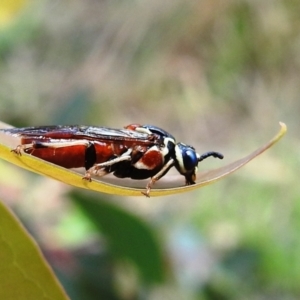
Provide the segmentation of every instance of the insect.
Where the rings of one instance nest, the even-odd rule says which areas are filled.
[[[149,197],[152,186],[174,166],[180,174],[184,176],[186,185],[195,184],[197,167],[199,162],[211,156],[216,158],[223,159],[223,155],[217,152],[212,151],[199,155],[193,147],[182,143],[178,143],[172,135],[157,126],[149,125],[130,124],[122,129],[113,129],[104,127],[82,126],[49,126],[3,129],[1,131],[21,138],[21,144],[11,151],[19,155],[23,152],[66,168],[73,168],[84,167],[86,171],[83,179],[91,181],[93,176],[103,176],[111,173],[115,176],[120,178],[143,179],[150,179],[143,194]]]

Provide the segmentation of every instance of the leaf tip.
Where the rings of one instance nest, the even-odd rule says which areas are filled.
[[[281,127],[281,131],[285,133],[287,131],[287,127],[285,123],[280,121],[279,124]]]

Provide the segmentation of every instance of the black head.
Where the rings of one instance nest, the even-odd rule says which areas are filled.
[[[187,185],[191,184],[195,184],[197,167],[199,162],[208,157],[211,156],[221,159],[223,158],[223,155],[217,152],[208,152],[200,156],[195,150],[193,147],[182,143],[177,143],[175,147],[175,155],[174,159],[175,161],[175,166],[179,173],[185,176]]]

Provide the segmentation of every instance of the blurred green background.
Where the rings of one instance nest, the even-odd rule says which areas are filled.
[[[221,151],[225,156],[224,164],[244,156],[272,137],[279,128],[278,121],[284,121],[288,127],[288,134],[279,144],[235,174],[216,184],[187,194],[162,198],[124,198],[75,190],[61,183],[24,171],[0,160],[0,199],[12,207],[36,239],[46,255],[72,299],[300,299],[300,187],[297,179],[299,175],[300,47],[300,2],[293,0],[257,1],[207,1],[159,0],[147,1],[46,0],[40,1],[0,1],[0,120],[15,126],[29,126],[55,124],[70,124],[95,125],[119,128],[131,123],[154,124],[172,133],[178,140],[195,146],[199,154],[209,150]],[[150,241],[157,244],[147,253],[147,242],[135,245],[131,240],[147,240],[147,234],[139,226],[148,232]],[[132,236],[122,227],[131,217],[139,221],[131,228]],[[219,161],[210,160],[201,164],[202,168],[211,168],[221,165]],[[88,205],[100,204],[99,225],[96,217],[86,212],[97,211]],[[149,275],[156,262],[161,268],[161,274]],[[115,248],[124,253],[114,253]]]

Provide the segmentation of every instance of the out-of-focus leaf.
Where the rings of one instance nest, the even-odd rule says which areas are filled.
[[[34,241],[29,235],[21,224],[5,206],[0,201],[0,299],[11,300],[36,299],[54,300],[65,299],[69,299],[44,258],[41,252]]]
[[[1,0],[0,5],[0,26],[3,26],[7,24],[13,20],[14,18],[19,12],[28,2],[29,1],[23,0],[16,0],[12,1],[6,0]]]
[[[20,140],[7,134],[0,133],[0,157],[12,163],[36,173],[48,176],[74,186],[106,193],[127,196],[141,196],[141,192],[145,190],[144,188],[134,188],[126,186],[122,186],[122,180],[118,180],[118,185],[95,179],[91,182],[82,179],[82,174],[60,167],[24,153],[21,157],[11,152],[12,148],[16,147]],[[181,175],[175,176],[166,176],[159,182],[155,186],[151,191],[150,196],[162,196],[181,193],[197,189],[221,179],[237,170],[275,144],[285,135],[287,128],[284,123],[280,123],[281,128],[277,135],[267,143],[247,156],[241,159],[220,168],[208,171],[200,172],[197,175],[197,183],[194,185],[182,186],[183,178]],[[7,125],[3,123],[0,123],[0,128],[5,128]]]
[[[93,223],[106,237],[112,252],[116,257],[129,259],[131,261],[135,264],[142,278],[148,283],[157,283],[163,281],[165,272],[162,252],[156,239],[150,228],[141,220],[137,217],[109,203],[103,201],[99,201],[98,197],[94,199],[90,197],[88,199],[77,193],[73,193],[71,199],[77,204]]]

